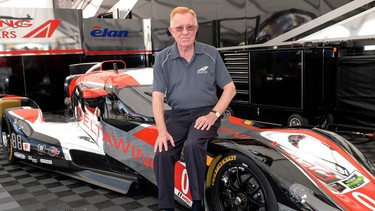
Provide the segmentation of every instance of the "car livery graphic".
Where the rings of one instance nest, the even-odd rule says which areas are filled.
[[[2,113],[1,130],[1,141],[9,163],[21,162],[56,172],[125,194],[134,186],[142,188],[142,182],[147,181],[156,185],[155,177],[153,171],[154,157],[153,146],[157,137],[157,131],[152,113],[151,97],[152,87],[152,68],[126,69],[124,62],[116,60],[95,63],[95,69],[89,69],[85,73],[68,76],[65,81],[66,101],[72,114],[68,121],[46,121],[41,110],[31,99],[17,96],[1,96],[0,101],[0,109]],[[284,128],[224,115],[217,137],[209,141],[207,159],[206,186],[206,210],[375,210],[375,167],[358,149],[340,135],[318,128]],[[193,203],[189,188],[189,181],[182,155],[175,167],[175,199],[188,208]],[[164,109],[170,109],[167,104]]]

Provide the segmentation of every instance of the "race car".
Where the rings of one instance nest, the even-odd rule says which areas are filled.
[[[153,118],[151,98],[153,73],[151,68],[128,69],[122,61],[104,61],[93,71],[68,76],[65,83],[66,97],[72,117],[67,121],[47,121],[42,112],[32,100],[24,97],[5,96],[0,99],[0,107],[2,112],[1,129],[2,144],[10,163],[21,162],[70,176],[83,181],[126,194],[131,187],[140,187],[141,181],[148,181],[156,186],[155,176],[153,171],[154,155],[153,146],[157,137],[157,129]],[[371,210],[375,210],[375,167],[359,150],[343,137],[333,132],[317,128],[284,128],[265,123],[242,119],[232,116],[223,116],[217,136],[208,142],[205,201],[206,210]],[[184,206],[189,207],[193,204],[189,188],[189,180],[182,155],[175,167],[175,199]],[[166,110],[171,108],[165,103]]]

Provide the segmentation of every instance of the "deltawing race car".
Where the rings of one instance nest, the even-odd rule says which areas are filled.
[[[71,121],[51,122],[45,120],[42,112],[32,100],[24,97],[10,96],[3,96],[0,100],[2,114],[1,129],[2,141],[9,163],[21,162],[47,169],[125,194],[142,180],[146,180],[156,185],[153,169],[154,159],[153,146],[157,136],[157,131],[152,113],[151,97],[152,87],[152,68],[135,69],[117,68],[126,66],[119,61],[107,61],[100,64],[96,70],[67,77],[65,84],[66,93],[72,115]],[[338,134],[318,128],[283,128],[225,115],[217,137],[209,141],[207,159],[206,186],[205,205],[208,210],[375,210],[375,168],[358,149]],[[183,158],[175,166],[175,200],[187,207],[191,206],[192,198],[189,189],[189,180]],[[104,67],[114,64],[112,69]],[[170,109],[167,104],[164,109]]]

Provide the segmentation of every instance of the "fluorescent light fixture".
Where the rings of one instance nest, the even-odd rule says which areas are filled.
[[[364,51],[368,51],[375,50],[375,45],[365,45],[364,47]]]
[[[0,1],[0,7],[20,8],[53,8],[53,1],[51,0],[40,0],[36,1],[24,0],[4,0]]]

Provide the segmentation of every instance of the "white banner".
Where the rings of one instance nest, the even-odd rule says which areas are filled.
[[[82,30],[80,26],[82,22],[82,13],[80,10],[58,9],[19,8],[0,8],[0,48],[1,54],[25,54],[25,51],[30,51],[30,54],[57,53],[82,53]]]

